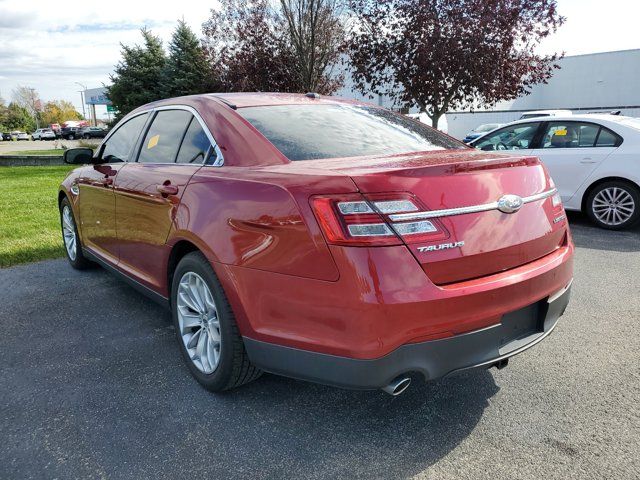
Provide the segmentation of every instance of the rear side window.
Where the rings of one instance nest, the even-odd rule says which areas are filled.
[[[145,136],[138,159],[139,162],[146,163],[174,163],[183,137],[192,117],[190,112],[183,110],[161,110],[156,114],[150,127]]]
[[[558,121],[549,123],[542,139],[542,148],[548,149],[557,148],[585,148],[609,146],[611,147],[619,145],[619,137],[608,129],[597,124],[577,122],[562,122]]]
[[[601,147],[616,147],[620,145],[621,141],[620,137],[611,131],[603,127],[602,127],[599,135],[597,141],[596,146]]]
[[[423,151],[466,148],[466,146],[439,132],[411,119],[380,108],[364,106],[318,104],[320,105],[288,105],[241,108],[236,110],[290,160],[306,160],[328,158],[386,155]]]
[[[199,164],[204,162],[211,147],[209,139],[202,128],[199,122],[196,118],[192,118],[181,145],[176,162],[178,163]]]
[[[131,160],[132,152],[134,146],[148,118],[148,112],[137,116],[127,121],[118,127],[116,131],[110,136],[103,149],[102,155],[102,159],[108,162],[123,162]]]

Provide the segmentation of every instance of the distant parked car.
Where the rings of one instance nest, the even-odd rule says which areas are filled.
[[[1,136],[2,140],[5,141],[11,141],[12,139],[11,133],[7,132],[3,132]]]
[[[584,211],[597,226],[607,229],[618,230],[631,227],[640,221],[640,125],[640,119],[613,115],[583,114],[517,121],[474,140],[470,145],[485,151],[498,151],[518,156],[529,155],[539,157],[549,170],[567,210]]]
[[[79,136],[84,139],[97,138],[103,138],[107,135],[107,130],[103,128],[99,127],[85,127],[79,132]]]
[[[483,124],[477,127],[467,134],[463,141],[464,143],[468,143],[488,132],[492,131],[505,125],[504,124],[498,123],[490,123],[486,124]]]
[[[11,132],[11,136],[17,140],[17,141],[26,140],[24,141],[29,141],[30,139],[29,135],[27,133],[20,131],[13,131],[15,132]]]
[[[31,136],[32,140],[55,140],[56,136],[53,130],[49,128],[41,128],[33,132]]]
[[[569,110],[540,110],[538,111],[532,111],[524,113],[520,118],[521,120],[539,117],[560,116],[565,116],[572,115],[572,112]]]
[[[81,138],[80,131],[83,129],[79,127],[63,127],[60,132],[60,136],[65,139],[70,140]]]

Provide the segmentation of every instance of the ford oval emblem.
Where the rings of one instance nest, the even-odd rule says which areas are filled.
[[[505,195],[498,200],[498,208],[501,212],[509,214],[514,213],[520,210],[523,205],[523,200],[520,196],[514,195]]]

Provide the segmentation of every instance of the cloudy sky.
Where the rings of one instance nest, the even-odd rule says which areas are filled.
[[[119,59],[120,43],[131,44],[140,42],[139,29],[145,25],[166,41],[170,36],[177,19],[184,18],[198,34],[212,7],[216,6],[216,0],[182,0],[175,2],[120,0],[62,3],[49,0],[0,0],[0,95],[7,100],[11,100],[11,92],[18,84],[37,88],[44,100],[63,99],[72,101],[81,112],[81,106],[78,82],[92,89],[108,82],[108,76]],[[541,47],[542,52],[564,51],[569,55],[636,48],[640,48],[640,37],[636,31],[640,10],[640,1],[631,0],[558,0],[560,12],[567,17],[567,22],[554,37],[547,40]]]

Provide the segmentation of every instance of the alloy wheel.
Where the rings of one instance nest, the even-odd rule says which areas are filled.
[[[179,327],[182,340],[189,357],[198,370],[206,374],[210,374],[215,371],[220,361],[221,347],[221,333],[217,309],[211,292],[205,281],[197,274],[193,272],[187,272],[182,277],[179,283],[176,302]]]
[[[603,189],[594,196],[592,203],[592,207],[593,213],[598,220],[604,224],[610,226],[618,226],[623,224],[629,220],[634,214],[636,206],[633,197],[628,191],[623,188],[617,187],[609,187]]]
[[[77,254],[77,242],[75,224],[71,210],[69,206],[65,205],[63,208],[62,217],[62,224],[63,236],[66,250],[69,257],[72,261],[75,261]]]

